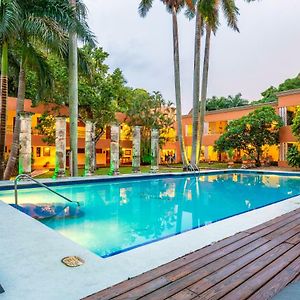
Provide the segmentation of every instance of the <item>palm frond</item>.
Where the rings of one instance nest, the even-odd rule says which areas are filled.
[[[153,4],[153,0],[141,0],[140,5],[139,3],[138,11],[141,17],[145,17],[149,11],[152,7]]]
[[[39,80],[38,89],[38,93],[37,98],[41,99],[46,92],[51,92],[53,88],[53,77],[50,65],[47,62],[46,56],[39,50],[37,50],[35,46],[31,43],[29,41],[26,45],[22,44],[22,55],[25,59],[27,68],[29,67],[36,72]]]
[[[239,10],[235,3],[235,0],[222,0],[221,2],[224,15],[227,21],[228,26],[235,30],[239,32],[239,30],[237,24],[237,18],[239,14]]]

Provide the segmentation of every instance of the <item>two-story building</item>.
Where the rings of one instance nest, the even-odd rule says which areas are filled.
[[[226,160],[226,154],[220,154],[214,151],[214,143],[226,129],[226,127],[231,120],[238,119],[248,114],[258,108],[267,105],[272,106],[283,119],[284,125],[280,130],[280,144],[275,146],[265,147],[263,155],[269,159],[278,163],[279,166],[287,166],[286,156],[289,146],[296,142],[296,138],[292,135],[291,124],[297,107],[300,106],[300,89],[278,93],[278,102],[263,104],[246,106],[207,112],[205,116],[204,131],[201,160],[210,161],[218,161]],[[58,114],[68,116],[69,112],[67,107],[63,107],[53,110],[53,104],[33,106],[32,108],[30,100],[25,100],[25,110],[34,113],[32,117],[32,144],[34,168],[47,167],[54,167],[55,163],[55,146],[47,145],[43,140],[43,138],[35,128],[42,114],[46,111],[56,112]],[[125,116],[119,112],[116,117],[120,124],[120,146],[122,150],[121,164],[127,164],[131,163],[132,155],[132,139],[130,135],[128,126],[124,122]],[[176,162],[180,162],[181,158],[180,150],[176,130],[177,126],[175,120],[174,129],[169,131],[167,142],[160,151],[160,159],[163,164],[167,159],[172,156],[172,161]],[[98,142],[96,146],[97,165],[108,165],[110,157],[110,128],[108,126]],[[16,102],[16,98],[8,98],[7,136],[6,142],[7,154],[10,150],[12,139],[13,127],[15,118]],[[191,157],[192,143],[192,116],[190,112],[189,114],[182,117],[183,127],[183,133],[186,150],[189,158]],[[78,157],[79,165],[84,165],[85,140],[85,132],[84,123],[78,122]],[[67,144],[69,148],[69,123],[67,119]],[[236,152],[236,159],[241,159],[242,153]]]

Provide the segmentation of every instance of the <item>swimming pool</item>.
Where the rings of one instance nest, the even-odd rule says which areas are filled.
[[[106,257],[152,242],[218,221],[251,210],[271,204],[300,194],[300,177],[269,174],[256,174],[249,172],[226,172],[222,174],[218,173],[205,174],[200,176],[192,174],[179,176],[122,179],[107,182],[96,181],[92,183],[83,181],[71,185],[53,186],[56,191],[76,201],[80,201],[83,215],[71,218],[54,218],[41,221],[46,225],[102,257]],[[61,203],[61,199],[40,188],[26,188],[19,191],[19,204],[30,203],[36,204],[45,203]],[[13,191],[9,190],[5,191],[0,191],[0,200],[9,203],[13,203]]]

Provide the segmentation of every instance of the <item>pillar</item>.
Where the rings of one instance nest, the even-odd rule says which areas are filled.
[[[119,175],[119,140],[120,130],[118,125],[112,125],[111,128],[111,134],[110,153],[110,175]]]
[[[209,161],[209,153],[208,146],[204,146],[204,157],[205,161]]]
[[[96,162],[95,155],[96,157],[95,148],[95,123],[94,123],[90,121],[86,121],[85,126],[85,174],[86,176],[90,176],[94,175],[96,167]]]
[[[56,117],[56,136],[55,140],[56,152],[56,162],[55,173],[55,177],[63,177],[65,176],[66,166],[66,118],[64,117]]]
[[[19,161],[19,174],[26,174],[30,175],[31,173],[32,150],[31,145],[31,119],[32,113],[27,112],[23,112],[21,113],[20,114],[20,140]]]
[[[141,140],[141,127],[139,126],[134,126],[133,131],[133,142],[132,161],[132,172],[135,173],[139,173],[140,171],[140,164],[141,156],[140,152]]]
[[[159,133],[158,129],[152,129],[151,132],[151,167],[150,172],[153,173],[157,173],[158,171],[158,165],[159,159],[158,161],[159,149]]]

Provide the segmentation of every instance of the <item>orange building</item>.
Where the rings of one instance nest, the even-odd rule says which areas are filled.
[[[215,161],[226,160],[226,155],[214,152],[213,147],[215,142],[226,129],[227,124],[232,120],[238,119],[248,114],[256,109],[265,105],[270,105],[274,107],[276,111],[283,119],[284,125],[280,130],[280,144],[275,146],[265,147],[263,156],[267,157],[271,160],[277,162],[279,166],[287,166],[286,156],[289,146],[296,142],[296,140],[292,133],[290,126],[297,107],[300,106],[300,89],[283,92],[278,94],[278,102],[275,102],[267,104],[253,105],[207,112],[205,118],[203,142],[201,159],[207,161]],[[50,167],[54,167],[55,163],[55,146],[50,146],[44,143],[42,137],[35,128],[38,123],[41,116],[45,111],[53,111],[55,105],[51,104],[47,105],[40,105],[36,107],[31,107],[31,100],[25,100],[25,111],[35,113],[32,117],[32,137],[33,163],[33,168]],[[181,158],[179,144],[177,140],[176,127],[176,121],[174,125],[174,130],[170,130],[167,136],[168,140],[162,148],[160,152],[160,158],[162,164],[171,156],[174,162],[180,162]],[[130,135],[128,134],[129,128],[124,122],[125,116],[119,113],[116,117],[121,124],[120,137],[120,145],[122,149],[122,154],[121,163],[125,164],[131,162],[132,156],[132,140]],[[108,126],[96,146],[97,165],[108,165],[110,156],[110,129]],[[8,103],[7,133],[6,144],[7,153],[10,151],[16,107],[16,98],[9,98]],[[192,141],[192,116],[189,114],[183,116],[183,132],[186,149],[189,158],[191,157]],[[84,123],[78,122],[78,159],[79,165],[84,165],[85,140],[85,132]],[[60,107],[55,111],[61,115],[69,116],[68,107]],[[67,150],[69,146],[69,124],[67,118]],[[243,153],[236,153],[236,158],[240,158]]]

